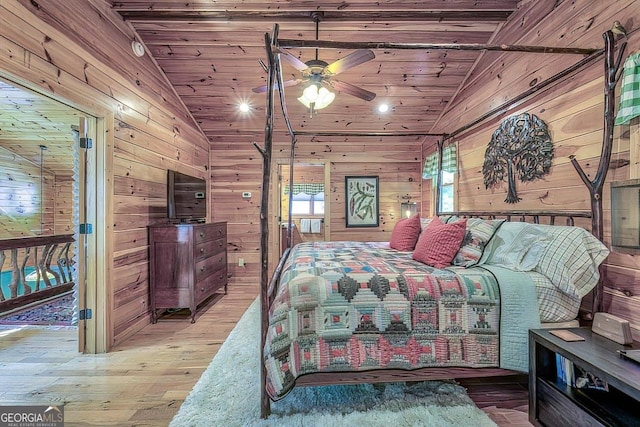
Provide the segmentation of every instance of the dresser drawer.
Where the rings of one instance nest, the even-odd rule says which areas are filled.
[[[222,252],[200,261],[196,263],[196,283],[198,283],[208,276],[212,274],[217,270],[219,270],[224,267],[226,270],[226,252]]]
[[[196,245],[196,251],[195,256],[196,261],[198,261],[215,255],[226,251],[226,238],[223,238],[204,242]]]
[[[226,223],[216,223],[214,224],[210,224],[199,226],[194,228],[195,240],[196,245],[208,241],[222,238],[226,238]]]
[[[201,281],[196,284],[195,295],[196,293],[196,300],[198,304],[205,299],[212,295],[216,291],[221,288],[225,286],[227,282],[227,271],[226,266],[212,273]]]

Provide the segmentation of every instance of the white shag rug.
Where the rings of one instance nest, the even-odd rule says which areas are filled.
[[[242,317],[188,396],[171,422],[170,427],[213,426],[233,427],[238,426],[364,426],[371,427],[380,426],[481,427],[497,426],[486,414],[475,406],[463,387],[452,382],[432,381],[413,384],[393,383],[375,386],[371,385],[353,385],[294,388],[287,396],[271,405],[272,414],[267,420],[260,419],[260,351],[259,303],[256,299]]]

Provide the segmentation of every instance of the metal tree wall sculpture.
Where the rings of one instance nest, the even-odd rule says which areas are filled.
[[[549,173],[553,157],[554,149],[548,129],[545,123],[535,115],[526,113],[506,118],[494,133],[485,153],[485,158],[482,171],[486,189],[495,186],[507,176],[508,182],[508,191],[505,202],[512,204],[520,201],[516,191],[516,177],[523,182],[529,182],[540,178]]]

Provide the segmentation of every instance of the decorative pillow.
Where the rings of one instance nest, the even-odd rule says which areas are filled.
[[[467,218],[466,232],[462,242],[462,245],[455,256],[452,264],[458,266],[469,267],[478,264],[486,246],[498,229],[505,221],[504,219],[496,220],[486,220],[479,218]]]
[[[450,224],[446,224],[436,217],[434,217],[425,230],[421,233],[412,256],[413,259],[437,268],[443,268],[450,265],[459,248],[466,231],[466,218]]]
[[[413,251],[417,241],[421,232],[420,215],[415,215],[409,218],[404,218],[397,222],[392,232],[390,242],[390,248],[401,251]]]
[[[443,215],[445,216],[440,216],[439,219],[444,223],[448,223],[453,222],[459,218],[457,216],[449,215]],[[421,226],[422,232],[432,220],[434,218],[421,218],[420,220]]]
[[[540,257],[551,237],[544,229],[535,224],[520,222],[506,222],[499,227],[494,236],[485,248],[485,252],[482,257],[480,263],[499,266],[517,271],[532,271],[538,263]]]
[[[609,254],[608,248],[585,229],[579,227],[539,225],[551,236],[551,240],[544,250],[534,270],[548,277],[554,285],[567,294],[583,297],[595,287],[600,277],[598,267]]]

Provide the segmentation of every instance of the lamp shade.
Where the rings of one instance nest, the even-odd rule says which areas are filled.
[[[302,96],[297,99],[308,108],[312,108],[315,110],[323,109],[332,103],[335,98],[335,94],[324,87],[320,87],[318,83],[313,83],[303,90]]]

